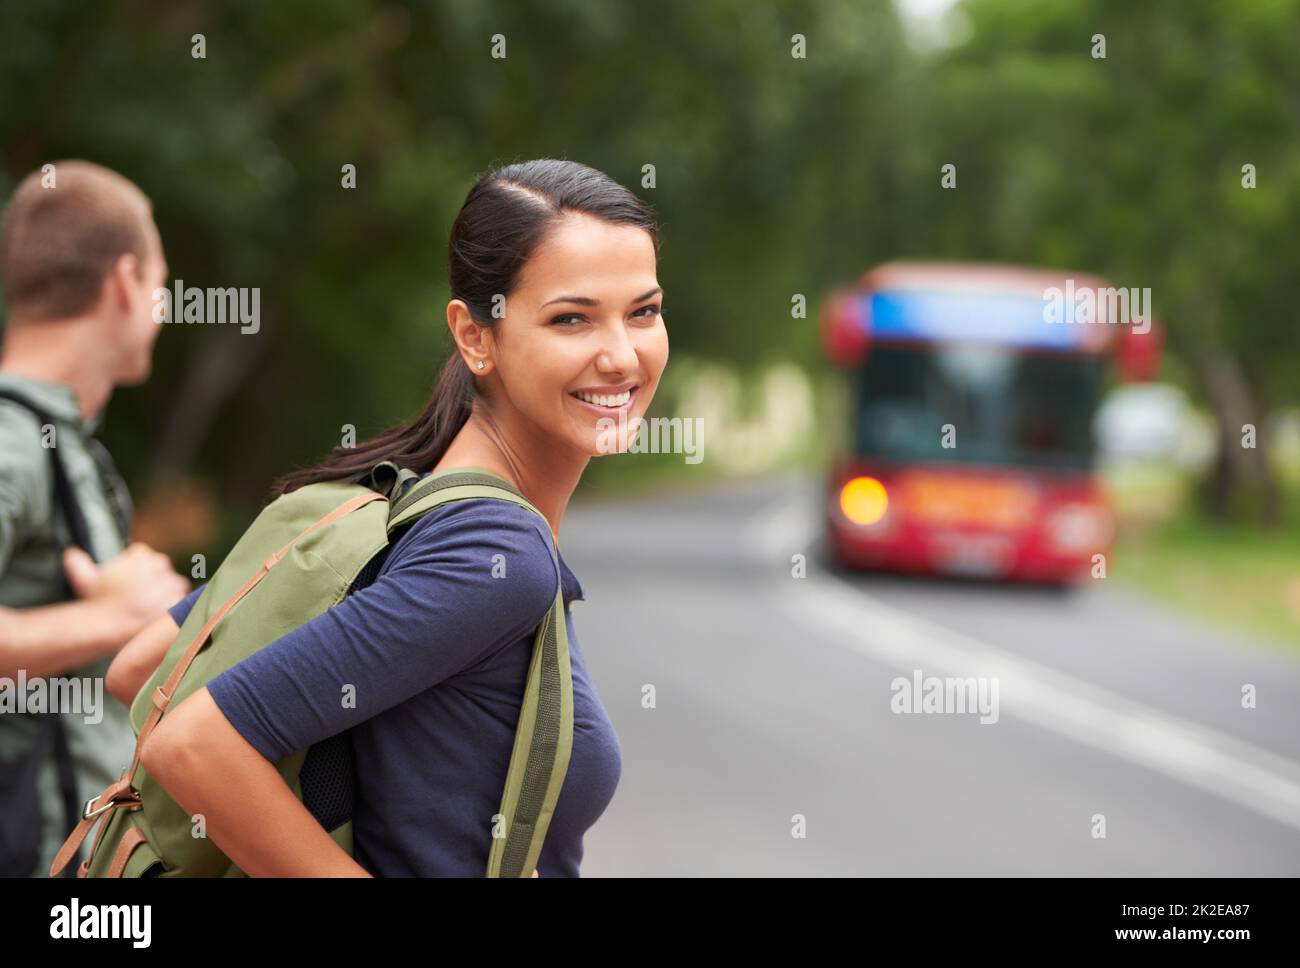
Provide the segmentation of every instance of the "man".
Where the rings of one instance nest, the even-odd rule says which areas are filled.
[[[134,741],[126,709],[104,697],[103,678],[112,657],[133,636],[190,589],[165,556],[138,542],[125,548],[132,503],[103,446],[93,438],[114,386],[141,384],[150,374],[152,349],[160,328],[152,319],[153,291],[165,283],[167,268],[148,198],[123,176],[87,162],[69,161],[45,166],[18,185],[0,224],[0,278],[7,312],[0,359],[0,700],[7,685],[11,701],[0,703],[0,875],[44,876],[87,799],[98,794],[130,764]],[[44,677],[82,681],[81,701],[75,711],[37,712],[15,701],[19,686]]]

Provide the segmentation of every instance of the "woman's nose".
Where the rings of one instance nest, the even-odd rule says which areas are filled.
[[[623,325],[619,324],[613,327],[613,331],[607,340],[598,358],[598,365],[601,370],[627,372],[636,369],[638,360],[635,346]]]

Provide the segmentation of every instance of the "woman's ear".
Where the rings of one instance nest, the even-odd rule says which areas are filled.
[[[447,314],[448,325],[459,352],[474,375],[484,375],[492,366],[493,341],[490,327],[478,325],[470,315],[468,307],[463,300],[453,299],[448,303]]]

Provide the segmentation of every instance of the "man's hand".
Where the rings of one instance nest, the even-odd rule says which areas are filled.
[[[141,543],[134,543],[106,564],[98,565],[82,549],[68,548],[61,561],[77,600],[26,609],[0,608],[0,677],[15,677],[24,672],[29,679],[61,675],[80,666],[117,653],[148,624],[166,614],[166,609],[190,591],[190,583],[172,568],[169,558]]]
[[[64,551],[62,562],[71,587],[80,600],[98,603],[115,622],[123,641],[133,636],[191,590],[190,582],[175,571],[168,556],[136,541],[107,563],[97,564],[82,548],[70,547]]]

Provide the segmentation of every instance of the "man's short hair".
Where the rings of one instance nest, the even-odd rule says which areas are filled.
[[[134,253],[143,265],[150,248],[151,202],[138,187],[120,174],[84,160],[54,162],[50,188],[44,170],[31,173],[19,184],[6,209],[0,231],[0,277],[10,320],[34,321],[72,318],[91,310],[98,301],[105,277],[120,255]]]

